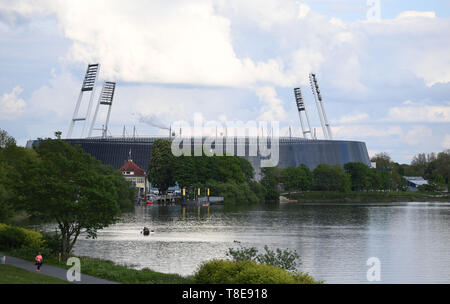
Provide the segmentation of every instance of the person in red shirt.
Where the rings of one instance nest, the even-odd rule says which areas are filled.
[[[36,272],[40,272],[40,268],[42,265],[43,258],[40,252],[39,252],[37,256],[35,258],[36,263],[35,264],[37,267]]]

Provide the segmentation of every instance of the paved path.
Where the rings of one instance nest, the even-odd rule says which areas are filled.
[[[45,275],[54,277],[63,280],[67,280],[67,270],[57,267],[45,264],[45,256],[44,258],[44,262],[41,268],[40,273]],[[6,256],[6,264],[27,270],[32,272],[36,272],[36,267],[34,263],[29,261],[24,260],[9,256]],[[77,282],[77,281],[71,282],[78,284],[118,284],[120,283],[105,280],[84,274],[81,274],[81,281]],[[0,253],[0,259],[3,259],[4,254]],[[82,264],[81,267],[82,270]]]

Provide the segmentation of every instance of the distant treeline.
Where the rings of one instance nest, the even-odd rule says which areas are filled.
[[[201,188],[201,196],[206,195],[205,189],[209,187],[211,196],[223,196],[228,204],[242,203],[251,204],[260,202],[269,199],[262,184],[254,181],[254,169],[246,159],[235,156],[224,157],[214,156],[208,157],[204,155],[195,157],[187,156],[175,157],[171,151],[171,142],[167,140],[156,140],[153,146],[151,157],[149,164],[149,181],[162,192],[166,192],[168,188],[178,183],[179,186],[186,189],[186,199],[193,199],[197,194],[197,189]]]
[[[375,155],[371,160],[372,162],[376,162],[378,168],[387,168],[392,169],[392,172],[404,176],[418,176],[423,177],[430,182],[430,185],[423,187],[425,191],[430,191],[443,190],[449,182],[450,172],[450,149],[447,149],[437,154],[433,153],[425,154],[424,152],[414,156],[410,164],[400,164],[393,162],[387,153],[380,153]]]
[[[195,157],[185,156],[175,157],[171,152],[171,142],[167,140],[158,140],[154,144],[149,165],[149,181],[163,192],[176,183],[182,188],[186,188],[188,198],[194,198],[197,193],[197,188],[201,188],[201,195],[205,195],[205,189],[210,188],[212,196],[225,196],[225,201],[229,203],[255,203],[263,201],[279,201],[280,190],[291,191],[330,191],[339,192],[362,191],[406,191],[408,185],[404,175],[430,176],[430,185],[421,190],[431,191],[442,190],[448,175],[450,153],[446,150],[435,157],[429,157],[423,170],[420,165],[422,159],[420,155],[414,159],[412,165],[399,165],[392,162],[386,153],[377,154],[372,161],[377,163],[377,170],[362,163],[355,162],[346,164],[342,167],[338,165],[321,164],[313,170],[304,165],[294,168],[261,168],[262,178],[259,182],[254,181],[254,171],[251,165],[246,159],[234,156],[226,157],[213,156],[209,157],[204,155]]]
[[[343,168],[339,165],[333,166],[322,164],[318,166],[312,171],[304,165],[296,168],[288,168],[279,170],[279,181],[285,191],[335,191],[339,192],[360,191],[406,191],[408,187],[408,183],[404,176],[421,176],[428,180],[429,184],[418,188],[423,191],[443,191],[448,180],[450,168],[450,149],[440,153],[436,156],[431,155],[426,158],[424,154],[420,154],[413,159],[411,165],[400,165],[391,161],[389,156],[385,153],[377,154],[371,161],[377,163],[377,168],[371,168],[363,163],[353,162],[345,164]]]

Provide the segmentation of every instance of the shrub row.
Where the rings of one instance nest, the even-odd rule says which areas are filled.
[[[212,260],[202,265],[193,277],[195,283],[206,284],[312,284],[321,283],[315,281],[312,277],[307,274],[290,273],[286,270],[270,265],[263,264],[252,261],[237,261],[237,262],[226,260]]]
[[[19,249],[20,248],[25,247],[39,251],[42,248],[44,248],[45,242],[41,233],[31,230],[23,228],[8,225],[0,223],[0,249],[3,250]]]

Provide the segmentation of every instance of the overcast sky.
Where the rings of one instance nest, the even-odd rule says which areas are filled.
[[[0,128],[7,130],[23,146],[29,138],[52,137],[57,130],[67,133],[87,64],[101,63],[96,101],[102,82],[106,80],[118,81],[111,117],[110,130],[112,135],[121,135],[124,124],[130,134],[134,125],[139,135],[164,134],[168,132],[140,122],[140,116],[147,116],[167,125],[176,120],[192,120],[194,113],[201,113],[206,120],[279,120],[283,136],[291,125],[295,135],[300,135],[300,126],[292,89],[301,85],[312,122],[321,137],[319,120],[308,80],[308,73],[316,72],[335,139],[365,141],[370,154],[387,151],[396,162],[409,163],[413,155],[422,152],[438,152],[450,147],[450,1],[362,0],[226,0],[117,1],[113,0],[66,1],[58,0],[0,0]],[[375,14],[378,2],[380,15]]]

